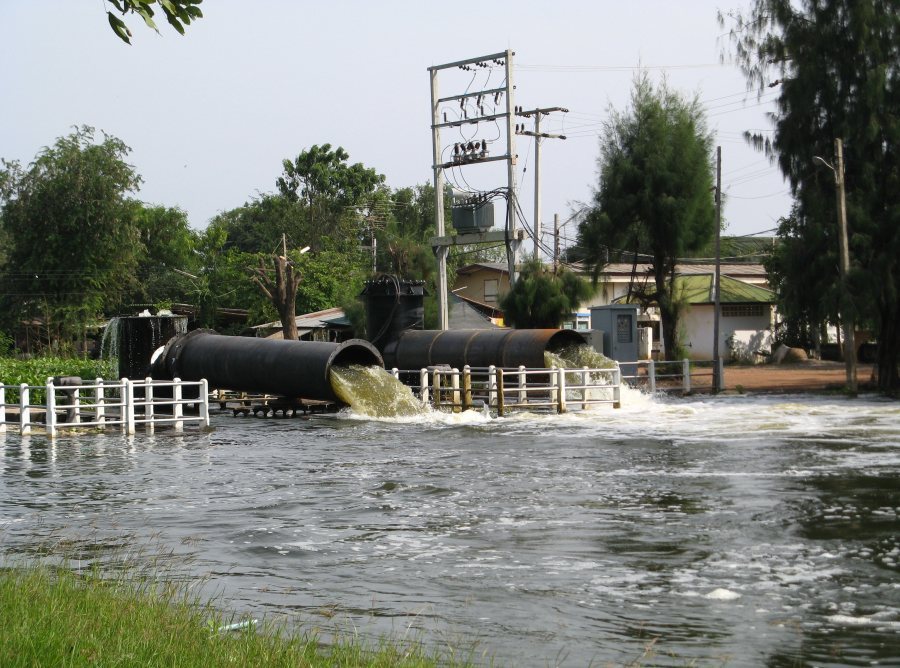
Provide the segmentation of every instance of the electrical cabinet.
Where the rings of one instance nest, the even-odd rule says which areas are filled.
[[[603,354],[611,359],[621,362],[634,362],[638,360],[638,349],[637,306],[625,304],[614,304],[603,306],[591,307],[591,329],[603,331]],[[636,371],[636,365],[622,365],[622,371],[624,375],[634,375]]]

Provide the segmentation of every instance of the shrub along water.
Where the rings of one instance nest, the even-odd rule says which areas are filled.
[[[234,624],[208,605],[189,598],[184,585],[143,581],[124,575],[107,578],[96,567],[81,575],[60,567],[29,566],[0,570],[0,616],[4,627],[0,637],[0,665],[9,668],[21,666],[258,666],[333,666],[418,667],[474,665],[468,658],[458,659],[450,649],[443,655],[428,650],[416,641],[383,639],[373,646],[353,636],[338,638],[327,646],[320,643],[314,634],[289,633],[272,625]],[[237,627],[236,631],[222,630],[227,626]]]
[[[86,380],[92,380],[99,378],[114,379],[117,371],[115,365],[110,360],[94,360],[82,358],[69,358],[46,356],[23,360],[10,357],[0,357],[0,383],[7,385],[17,385],[23,383],[30,385],[44,385],[48,377],[57,376],[79,376]]]
[[[82,358],[69,358],[49,356],[43,356],[25,360],[8,357],[0,357],[0,384],[17,386],[23,383],[32,386],[45,386],[48,377],[61,376],[78,376],[89,383],[97,378],[116,379],[117,369],[115,362],[110,360],[94,360]],[[17,401],[18,394],[15,390],[7,391],[6,402]],[[43,391],[37,391],[31,396],[32,403],[43,401]]]

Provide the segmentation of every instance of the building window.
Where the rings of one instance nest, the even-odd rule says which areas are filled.
[[[761,317],[765,315],[766,304],[756,303],[754,304],[725,304],[721,305],[722,313],[722,317]]]
[[[498,279],[486,279],[484,282],[484,299],[485,303],[496,303],[498,299],[498,291],[499,283]]]

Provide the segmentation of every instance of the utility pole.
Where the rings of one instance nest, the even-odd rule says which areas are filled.
[[[716,262],[714,284],[714,317],[713,368],[713,391],[717,393],[723,389],[723,380],[721,372],[719,342],[720,336],[720,313],[721,309],[720,298],[720,281],[721,259],[720,255],[721,225],[721,166],[722,161],[721,146],[717,146],[716,158],[715,215],[716,234],[715,249]]]
[[[514,105],[513,94],[515,87],[513,83],[512,52],[507,49],[504,60],[507,91],[506,98],[506,125],[508,156],[507,163],[507,176],[508,190],[507,199],[508,205],[507,210],[508,214],[507,227],[508,236],[507,245],[507,255],[510,289],[514,286],[516,279],[516,268],[518,253],[518,245],[516,241],[516,195],[515,178],[517,155],[515,151],[515,134],[513,124]]]
[[[432,160],[435,196],[435,220],[436,236],[432,238],[431,243],[438,260],[438,308],[440,329],[445,330],[449,327],[447,260],[450,246],[462,244],[492,243],[501,242],[506,243],[510,285],[515,283],[517,251],[520,239],[516,226],[516,207],[515,174],[517,155],[515,149],[515,135],[512,119],[514,114],[513,51],[507,50],[500,53],[429,67],[432,115]],[[446,169],[495,161],[507,161],[507,213],[504,231],[464,234],[446,236],[444,213],[444,173]],[[441,128],[460,128],[485,122],[495,123],[502,120],[506,120],[506,152],[500,155],[488,155],[487,140],[471,141],[448,162],[442,162],[442,146],[440,132]],[[505,83],[499,87],[481,90],[467,90],[460,94],[439,98],[438,77],[440,72],[454,68],[470,71],[495,66],[504,67]],[[449,120],[445,111],[442,117],[442,105],[457,103],[462,111],[460,118]],[[470,116],[467,109],[472,103],[478,112]],[[503,112],[497,110],[502,97],[505,103]],[[490,109],[485,112],[485,105],[491,105]]]
[[[839,261],[841,284],[841,293],[844,299],[844,306],[849,307],[849,292],[847,281],[850,267],[845,194],[845,180],[842,139],[834,139],[835,165],[831,164],[820,156],[814,156],[813,160],[822,164],[832,170],[835,179],[838,219]],[[841,316],[843,335],[843,354],[846,371],[846,388],[853,394],[857,394],[855,335],[853,318],[845,313]]]
[[[528,131],[523,128],[517,130],[517,134],[535,137],[535,169],[533,239],[534,245],[533,256],[535,260],[540,260],[541,218],[541,190],[540,185],[541,163],[541,146],[543,138],[556,138],[566,140],[566,135],[544,133],[540,132],[540,123],[543,116],[553,112],[567,113],[568,109],[560,107],[550,107],[546,108],[538,108],[527,111],[518,110],[517,115],[528,118],[534,116],[534,131]]]
[[[845,178],[842,139],[836,138],[834,143],[836,164],[834,169],[836,185],[839,226],[840,260],[842,286],[845,300],[849,299],[848,276],[850,270],[845,191]],[[844,354],[846,369],[846,381],[848,389],[851,393],[856,394],[857,390],[856,370],[855,329],[853,319],[848,313],[842,317],[844,333]]]
[[[558,274],[560,246],[559,241],[560,241],[560,237],[559,214],[554,214],[554,235],[553,268],[554,275]]]

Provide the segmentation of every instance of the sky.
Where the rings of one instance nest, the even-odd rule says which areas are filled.
[[[725,235],[769,234],[790,207],[788,188],[779,171],[741,139],[744,130],[772,131],[766,113],[773,110],[774,90],[758,99],[736,66],[719,60],[728,47],[728,26],[719,27],[716,10],[744,9],[749,0],[634,0],[430,2],[397,1],[208,0],[201,5],[205,16],[180,36],[160,18],[160,35],[145,27],[139,18],[126,18],[134,36],[129,47],[108,28],[105,0],[0,0],[0,61],[3,65],[0,113],[0,157],[28,164],[41,149],[83,124],[119,137],[134,150],[128,158],[145,181],[137,196],[145,202],[184,209],[193,228],[203,229],[212,217],[274,189],[284,161],[317,143],[343,146],[353,162],[377,169],[393,189],[432,181],[432,154],[429,67],[514,50],[515,104],[527,109],[560,106],[569,111],[545,116],[540,130],[568,137],[543,140],[541,164],[541,217],[546,227],[557,213],[566,222],[590,198],[597,185],[598,138],[611,109],[626,110],[636,71],[643,66],[657,82],[664,75],[672,89],[700,99],[722,154]],[[517,137],[517,193],[524,218],[533,218],[534,139]],[[463,189],[490,190],[507,184],[502,162],[450,170],[449,181]],[[438,76],[441,96],[502,85],[500,68],[475,72],[447,71]],[[460,139],[497,137],[499,126],[482,123],[475,132],[443,131],[444,154]],[[575,224],[563,226],[563,247],[576,237]]]

